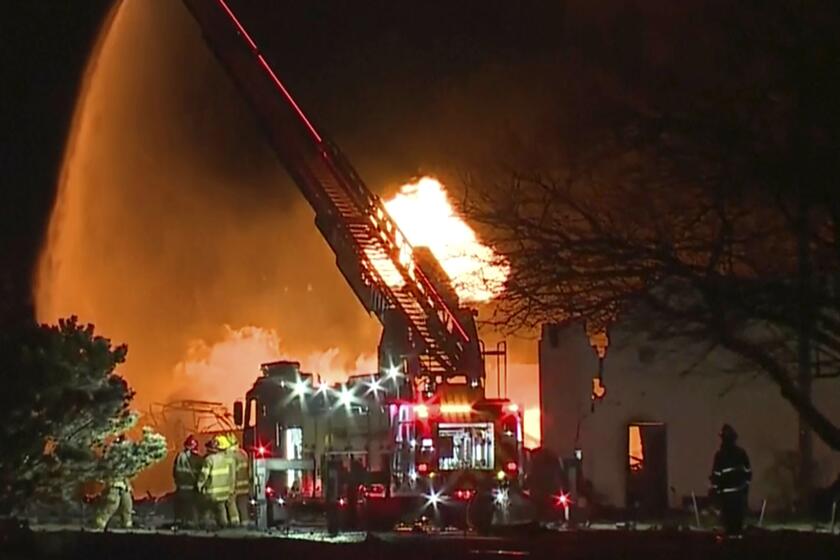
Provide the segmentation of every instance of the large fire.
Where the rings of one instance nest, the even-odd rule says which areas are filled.
[[[403,185],[397,195],[385,201],[385,206],[413,247],[426,246],[432,251],[451,280],[461,300],[465,302],[485,302],[498,294],[509,271],[507,264],[501,263],[491,248],[479,243],[475,233],[455,211],[449,201],[444,187],[436,178],[424,177],[417,181]],[[255,364],[284,359],[299,360],[304,370],[317,373],[330,383],[340,381],[351,375],[374,372],[377,366],[375,355],[360,355],[349,368],[342,362],[338,347],[296,356],[281,345],[281,337],[275,329],[247,326],[236,329],[225,324],[221,339],[211,344],[200,337],[189,341],[184,359],[177,364],[174,371],[176,378],[185,385],[177,392],[188,396],[189,390],[200,378],[203,398],[228,403],[232,396],[244,394],[242,380],[252,379],[256,370]],[[383,277],[391,284],[399,282],[399,274],[389,261],[374,261]]]
[[[249,385],[257,375],[259,364],[283,359],[299,361],[303,371],[317,373],[322,380],[329,383],[340,382],[357,373],[374,373],[377,369],[377,360],[374,354],[362,354],[351,364],[345,364],[338,348],[330,348],[322,352],[311,352],[298,355],[285,348],[281,337],[275,329],[247,326],[236,329],[225,324],[222,339],[212,344],[202,339],[195,339],[189,342],[184,359],[175,366],[173,374],[180,385],[180,393],[186,398],[196,398],[194,387],[201,386],[201,399],[229,404],[236,398],[242,398]]]
[[[474,230],[459,216],[448,199],[445,188],[438,179],[430,177],[423,177],[416,181],[403,185],[397,195],[385,201],[386,208],[412,246],[429,248],[449,277],[461,301],[465,303],[476,303],[487,302],[499,294],[509,273],[509,266],[501,260],[493,250],[479,241]],[[385,279],[394,278],[391,270],[385,270],[377,261],[377,267]]]
[[[180,3],[117,2],[92,60],[78,104],[35,291],[38,319],[49,323],[74,313],[117,342],[129,343],[128,361],[119,369],[138,393],[133,405],[145,412],[154,403],[185,399],[213,400],[227,404],[243,396],[258,374],[260,362],[293,358],[330,382],[376,369],[374,351],[381,327],[358,304],[334,264],[334,256],[313,225],[310,209],[289,183],[250,117],[250,111],[205,45],[191,17]],[[508,272],[454,210],[440,181],[427,177],[403,187],[386,205],[413,246],[429,246],[464,302],[486,302],[498,293]],[[534,395],[511,386],[511,397],[524,405],[534,405]],[[135,52],[144,52],[142,59],[126,65]],[[163,472],[160,481],[170,484],[169,473]],[[197,72],[183,73],[185,63]],[[183,99],[201,100],[184,106]]]
[[[352,375],[371,373],[377,371],[377,357],[373,354],[362,354],[349,362],[337,347],[301,354],[293,351],[284,344],[283,337],[275,329],[252,326],[237,328],[225,325],[221,337],[213,343],[199,337],[189,341],[184,357],[172,369],[177,388],[172,392],[172,398],[196,399],[219,402],[228,405],[235,399],[241,399],[257,374],[259,364],[279,360],[290,360],[299,361],[303,371],[316,373],[322,381],[329,383],[342,382]],[[511,385],[508,395],[514,402],[530,404],[534,400],[530,392],[537,376],[535,364],[510,363],[509,374],[513,379],[527,381]],[[529,405],[523,412],[525,443],[528,448],[538,447],[541,443],[540,420],[540,409]],[[495,379],[488,375],[488,396],[496,394]]]

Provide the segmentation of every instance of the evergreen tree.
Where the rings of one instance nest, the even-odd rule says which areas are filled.
[[[0,456],[0,513],[19,512],[30,500],[43,498],[77,500],[88,482],[108,483],[115,476],[132,476],[165,454],[165,439],[145,429],[142,438],[134,444],[117,438],[135,425],[138,416],[128,408],[134,393],[125,380],[114,371],[125,359],[128,348],[124,345],[113,346],[108,339],[95,334],[93,325],[80,325],[76,317],[61,320],[56,326],[30,324],[6,329],[0,335],[0,373],[5,381],[4,391],[0,391],[0,432],[4,448]]]

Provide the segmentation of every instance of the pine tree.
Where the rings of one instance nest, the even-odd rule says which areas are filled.
[[[90,482],[108,483],[115,476],[132,476],[165,455],[165,439],[149,430],[144,430],[140,440],[134,443],[119,438],[137,423],[137,415],[128,408],[134,394],[125,380],[114,371],[126,359],[126,345],[112,346],[108,339],[95,334],[93,325],[81,326],[75,316],[59,321],[57,326],[27,324],[4,330],[0,335],[0,373],[7,383],[0,395],[0,433],[4,448],[0,456],[0,513],[19,512],[31,500],[51,499],[78,500]]]
[[[142,434],[139,440],[133,441],[124,438],[124,432],[117,436],[117,438],[104,447],[98,466],[98,476],[96,480],[106,485],[114,481],[125,479],[131,479],[144,470],[165,458],[167,453],[167,443],[164,436],[153,431],[149,426],[142,427]],[[136,414],[131,417],[136,420]]]

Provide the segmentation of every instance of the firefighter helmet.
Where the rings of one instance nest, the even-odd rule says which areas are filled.
[[[214,438],[217,444],[218,449],[222,451],[226,450],[231,447],[232,443],[230,437],[226,435],[218,435]]]
[[[183,445],[185,450],[196,451],[198,448],[198,441],[194,435],[190,434],[185,440]]]
[[[734,428],[728,424],[724,424],[721,429],[719,434],[722,440],[734,442],[737,439],[738,435]]]

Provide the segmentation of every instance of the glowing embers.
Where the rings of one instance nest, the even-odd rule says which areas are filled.
[[[491,248],[482,244],[470,226],[456,213],[448,199],[444,186],[436,178],[424,177],[415,182],[403,185],[397,195],[384,202],[386,209],[410,244],[415,247],[428,247],[450,280],[461,302],[486,302],[500,293],[509,273],[509,266],[500,260]],[[371,249],[365,251],[384,280],[393,287],[403,286],[404,280],[391,262]],[[409,256],[400,254],[400,262],[410,262]]]

